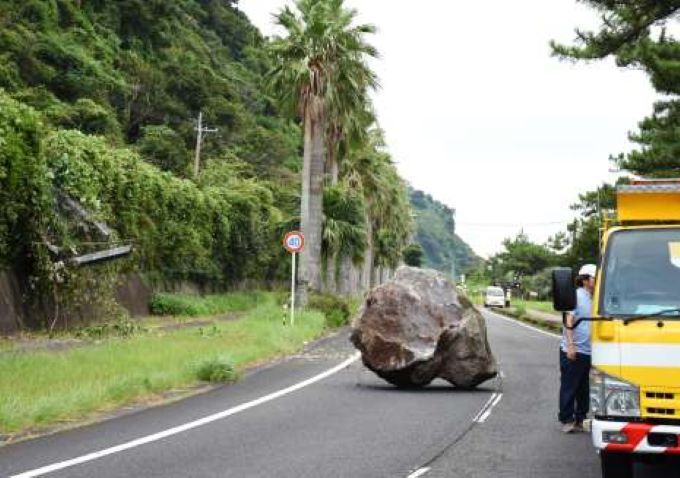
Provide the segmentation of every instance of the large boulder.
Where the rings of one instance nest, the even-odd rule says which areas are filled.
[[[484,319],[465,296],[459,294],[455,286],[442,274],[436,271],[405,267],[401,267],[391,281],[372,290],[369,294],[357,318],[353,321],[351,341],[361,353],[364,365],[387,381],[399,387],[420,387],[428,384],[438,376],[461,388],[472,388],[497,375],[497,364],[489,346]]]

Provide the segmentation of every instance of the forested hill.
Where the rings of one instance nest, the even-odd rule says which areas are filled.
[[[72,316],[68,307],[113,311],[112,294],[121,273],[139,272],[161,284],[187,280],[216,290],[246,283],[261,286],[287,278],[289,263],[280,242],[285,232],[300,225],[303,132],[293,112],[280,106],[301,91],[286,75],[274,90],[270,72],[309,66],[302,62],[285,64],[286,37],[275,43],[263,37],[232,0],[3,0],[0,7],[0,268],[17,276],[26,294],[39,308],[55,311],[51,325]],[[344,153],[337,183],[323,189],[324,215],[313,218],[324,227],[322,255],[334,266],[350,256],[365,288],[377,275],[372,272],[397,265],[412,231],[406,185],[398,175],[371,116],[366,84],[346,75],[341,80],[352,81],[361,102],[334,105],[334,142],[348,118],[339,118],[340,112],[356,114],[347,148],[334,143],[334,154]],[[71,267],[74,259],[116,249],[121,245],[133,245],[133,254],[124,260],[88,267]],[[330,11],[351,14],[340,1],[300,4],[330,17],[319,24],[327,30],[310,27],[304,35],[327,35],[334,18]],[[197,174],[195,168],[196,120],[201,111],[207,128]],[[351,65],[368,80],[373,77],[354,56]],[[324,287],[332,289],[332,279],[340,274],[330,274]],[[391,207],[378,207],[375,196]]]
[[[411,204],[415,214],[417,226],[416,235],[416,242],[422,246],[425,252],[424,265],[447,273],[452,272],[452,265],[455,264],[456,274],[461,274],[468,268],[476,264],[480,259],[468,244],[463,241],[455,232],[455,211],[421,191],[411,189]]]
[[[113,292],[120,272],[139,271],[158,281],[190,281],[219,289],[249,280],[259,285],[288,275],[280,242],[282,232],[298,221],[302,138],[300,128],[278,111],[275,101],[266,94],[265,74],[271,67],[266,41],[232,0],[5,0],[0,4],[0,269],[16,273],[32,303],[61,315],[49,317],[52,324],[78,315],[69,309],[114,311]],[[62,267],[70,258],[117,247],[120,243],[134,245],[133,255],[125,260],[86,268]],[[207,127],[219,129],[205,137],[199,175],[193,173],[196,118],[201,110]],[[87,210],[87,223],[106,223],[110,234],[86,224],[78,210]],[[64,206],[74,199],[80,206]]]
[[[299,134],[280,118],[272,103],[263,92],[262,78],[268,69],[263,39],[259,32],[237,8],[235,0],[4,0],[0,9],[0,87],[11,93],[14,98],[43,112],[50,125],[105,136],[113,143],[135,144],[146,158],[161,168],[183,177],[188,174],[195,137],[193,121],[202,109],[208,126],[219,126],[219,131],[206,137],[204,158],[225,158],[231,155],[258,167],[258,174],[265,174],[296,161]]]
[[[278,112],[274,101],[265,94],[264,73],[270,69],[265,40],[232,0],[4,0],[0,9],[0,130],[3,134],[0,152],[0,269],[21,264],[26,273],[47,279],[54,275],[43,247],[35,244],[48,242],[79,254],[87,252],[84,245],[102,240],[65,221],[54,207],[54,190],[80,201],[97,219],[108,223],[117,233],[117,240],[131,240],[136,244],[134,267],[182,279],[231,283],[248,278],[259,280],[277,276],[280,229],[298,214],[301,129]],[[205,137],[199,177],[193,175],[193,153],[198,112],[202,110],[206,126],[219,129]],[[18,220],[21,216],[34,218],[30,223]]]
[[[370,26],[347,31],[349,36],[334,36],[334,18],[349,19],[354,14],[339,2],[300,2],[295,8],[315,9],[316,15],[283,13],[288,27],[329,16],[315,25],[274,41],[264,38],[232,0],[2,0],[0,8],[0,270],[14,273],[36,305],[55,311],[51,325],[70,316],[69,305],[86,310],[110,299],[121,273],[140,272],[162,284],[188,280],[214,290],[242,284],[264,285],[288,278],[288,261],[280,242],[284,232],[298,226],[314,208],[300,208],[303,149],[303,130],[288,103],[303,91],[297,80],[310,77],[299,69],[310,68],[306,53],[297,61],[300,50],[327,44],[314,39],[316,34],[333,43],[357,35],[348,45],[358,50],[344,59],[353,68],[331,78],[344,86],[318,90],[352,92],[318,99],[331,105],[332,125],[314,145],[329,145],[327,163],[337,168],[324,166],[322,195],[324,214],[313,217],[324,233],[317,234],[323,259],[335,269],[344,264],[357,274],[327,274],[323,288],[350,291],[342,281],[367,287],[398,263],[412,233],[411,210],[404,181],[399,177],[372,112],[369,90],[377,82],[361,55],[374,49],[359,45]],[[74,259],[122,246],[133,245],[133,254],[124,260],[88,267],[71,267]],[[441,267],[455,248],[460,267],[465,265],[470,256],[444,233],[434,232],[422,236],[442,243],[441,265],[433,254],[433,265]],[[207,128],[197,174],[193,166],[197,118],[201,111]],[[333,54],[347,52],[338,46]]]

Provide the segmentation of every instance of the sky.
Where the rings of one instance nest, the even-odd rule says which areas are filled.
[[[400,172],[409,183],[456,210],[457,233],[479,254],[486,257],[502,250],[502,240],[523,231],[534,241],[543,242],[551,235],[566,228],[566,223],[575,216],[568,206],[577,201],[579,194],[617,177],[608,156],[633,149],[626,136],[650,112],[657,97],[643,71],[617,68],[612,60],[583,63],[564,62],[550,55],[549,40],[571,43],[576,27],[597,28],[597,13],[573,0],[494,0],[483,2],[467,2],[459,0],[347,0],[347,4],[359,11],[359,21],[374,24],[379,30],[370,40],[382,54],[373,64],[382,86],[373,96],[381,127],[385,130],[388,146]],[[271,16],[290,0],[240,0],[239,7],[266,36],[278,33]]]

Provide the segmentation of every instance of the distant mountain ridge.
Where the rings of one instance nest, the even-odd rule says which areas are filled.
[[[416,216],[416,226],[415,240],[424,250],[424,266],[442,271],[446,273],[455,273],[457,277],[466,270],[482,260],[465,241],[456,234],[455,210],[438,201],[431,196],[422,191],[410,189],[411,204]]]

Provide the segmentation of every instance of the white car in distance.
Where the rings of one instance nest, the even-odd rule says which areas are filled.
[[[505,292],[501,287],[491,286],[486,288],[484,295],[484,307],[488,308],[493,307],[499,307],[503,308],[505,305]]]

